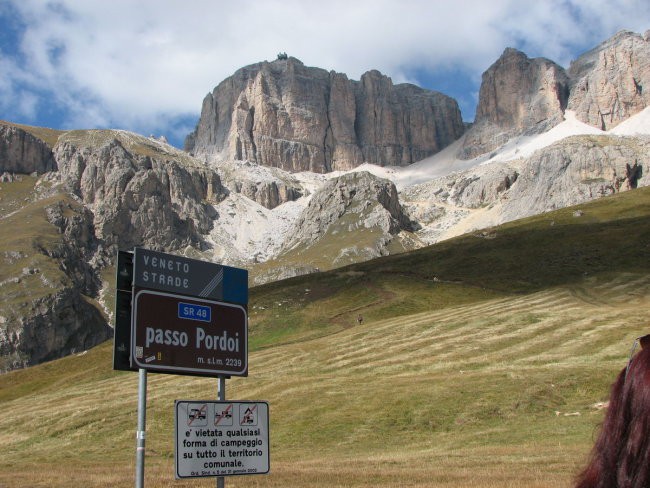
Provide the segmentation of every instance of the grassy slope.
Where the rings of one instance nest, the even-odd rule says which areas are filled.
[[[14,333],[13,325],[17,323],[17,318],[30,314],[35,301],[59,291],[63,287],[72,286],[71,280],[65,275],[58,261],[46,255],[61,244],[62,237],[57,228],[47,221],[46,207],[60,203],[71,209],[80,205],[66,195],[61,193],[45,198],[38,197],[38,191],[34,189],[37,181],[36,177],[24,176],[20,181],[9,183],[0,183],[0,291],[2,298],[0,305],[0,315],[8,325],[0,324],[0,329],[10,334]],[[16,357],[2,358],[0,360],[0,370],[4,369],[6,361],[12,362]]]
[[[25,131],[42,140],[47,144],[52,147],[57,143],[59,137],[64,133],[63,131],[40,127],[30,126],[12,123],[0,119],[0,125],[19,128]]]
[[[467,235],[420,251],[252,289],[250,378],[229,380],[227,398],[269,400],[271,407],[272,475],[229,479],[228,486],[452,486],[457,487],[566,486],[585,457],[602,414],[594,405],[606,399],[608,386],[625,362],[632,338],[646,330],[650,299],[650,190],[642,189],[587,204],[580,218],[569,209],[496,228],[480,236]],[[84,354],[0,376],[0,486],[132,486],[137,390],[137,374],[111,372],[111,344],[105,344]],[[170,375],[149,375],[147,485],[176,486],[185,484],[173,480],[173,399],[215,398],[217,381]],[[214,479],[186,483],[195,486],[214,486]],[[355,324],[358,313],[363,314],[364,324]]]

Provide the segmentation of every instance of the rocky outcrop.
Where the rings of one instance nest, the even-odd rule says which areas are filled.
[[[517,180],[510,190],[504,203],[501,218],[503,222],[581,203],[606,195],[650,184],[650,161],[647,156],[650,150],[650,137],[620,137],[604,135],[595,136],[573,136],[535,153],[525,161]]]
[[[280,182],[274,181],[254,182],[250,181],[238,182],[234,185],[236,191],[265,207],[265,208],[272,209],[283,203],[296,200],[302,196],[301,191],[294,187],[289,187]]]
[[[572,82],[568,108],[575,111],[579,120],[604,130],[609,130],[622,121],[639,112],[650,105],[650,30],[643,36],[627,31],[621,31],[613,37],[594,49],[581,56],[570,65],[569,72]]]
[[[51,147],[47,143],[22,129],[18,127],[10,125],[0,124],[0,172],[17,173],[27,174],[36,173],[41,174],[56,169]]]
[[[460,155],[463,159],[469,159],[498,148],[514,136],[544,132],[562,121],[569,94],[569,79],[563,68],[548,59],[540,58],[531,59],[518,50],[507,48],[498,60],[483,74],[475,120],[473,125],[466,135]]]
[[[66,196],[59,194],[34,203],[26,213],[21,211],[0,221],[3,235],[14,232],[18,240],[4,240],[4,246],[14,246],[22,240],[32,244],[21,249],[3,248],[0,286],[3,296],[3,304],[0,310],[0,372],[36,364],[82,351],[112,337],[112,332],[97,303],[90,298],[97,295],[101,285],[101,247],[93,235],[92,214],[77,202]],[[16,222],[30,221],[31,227],[16,229]]]
[[[200,119],[194,132],[187,137],[185,147],[190,153],[207,158],[245,160],[294,172],[301,171],[325,172],[353,168],[364,162],[382,165],[406,165],[432,155],[458,138],[464,129],[457,103],[447,96],[406,84],[394,85],[390,79],[377,71],[366,72],[359,81],[351,81],[343,74],[307,67],[294,57],[249,66],[241,69],[218,85],[204,100]]]
[[[359,228],[376,228],[385,234],[396,234],[403,230],[412,230],[412,223],[401,207],[395,185],[391,182],[364,171],[351,173],[327,181],[312,197],[307,207],[300,216],[289,235],[291,236],[287,248],[295,247],[299,243],[311,244],[332,232],[349,232]]]
[[[519,177],[518,166],[506,163],[481,165],[466,171],[456,173],[405,189],[402,196],[409,201],[439,203],[467,209],[476,209],[488,206],[498,201],[513,185]]]
[[[57,228],[60,235],[60,241],[54,245],[39,245],[37,250],[57,262],[68,278],[72,281],[74,288],[89,296],[96,296],[101,288],[101,280],[99,274],[99,268],[94,261],[97,259],[102,260],[101,243],[94,235],[93,217],[92,213],[81,205],[64,200],[58,200],[45,207],[45,214],[48,222]],[[100,256],[96,257],[98,249]]]
[[[421,225],[416,234],[423,242],[432,243],[475,230],[587,202],[608,195],[650,185],[650,136],[621,137],[610,135],[580,135],[569,137],[537,151],[527,158],[474,166],[469,169],[406,188],[399,195],[409,215]]]
[[[122,249],[129,249],[135,246],[142,246],[158,250],[178,249],[187,246],[201,248],[203,235],[209,232],[216,213],[210,202],[217,202],[224,198],[226,191],[214,170],[201,166],[192,167],[177,161],[138,153],[125,147],[125,143],[118,137],[110,139],[99,147],[93,145],[64,141],[57,145],[54,152],[61,176],[70,190],[93,210],[95,234],[109,246],[115,245]]]
[[[75,353],[80,353],[111,338],[113,333],[98,309],[90,303],[86,297],[71,288],[62,288],[56,292],[39,299],[32,303],[31,312],[18,319],[18,326],[10,331],[0,328],[0,371],[7,371],[37,364],[66,356]]]
[[[239,193],[268,209],[272,209],[284,203],[296,200],[305,194],[306,190],[302,186],[292,175],[277,168],[263,167],[247,161],[225,161],[219,165],[218,170],[222,183],[229,191]]]

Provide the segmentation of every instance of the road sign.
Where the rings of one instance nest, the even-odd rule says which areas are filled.
[[[207,300],[151,290],[140,290],[136,287],[133,302],[133,327],[131,337],[131,360],[134,367],[161,372],[209,376],[231,375],[236,376],[248,376],[247,310],[241,305]]]
[[[221,476],[256,474],[267,474],[270,469],[269,426],[269,407],[267,402],[241,401],[229,402],[185,400],[176,400],[175,405],[175,469],[177,478]]]
[[[245,269],[223,266],[219,264],[191,259],[183,257],[135,247],[133,280],[136,287],[151,289],[176,294],[229,302],[244,305],[248,303],[248,274]]]

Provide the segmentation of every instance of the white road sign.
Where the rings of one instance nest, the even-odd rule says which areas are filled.
[[[254,401],[213,401],[177,400],[175,404],[175,469],[177,478],[221,476],[256,474],[267,474],[270,469],[269,434],[269,408],[267,402]]]

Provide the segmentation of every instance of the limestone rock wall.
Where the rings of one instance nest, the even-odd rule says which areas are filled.
[[[249,162],[235,161],[225,161],[218,166],[219,175],[224,186],[231,192],[240,193],[268,209],[272,209],[283,203],[296,200],[307,193],[300,183],[291,174],[276,168],[260,166]]]
[[[520,171],[519,177],[508,193],[508,199],[504,204],[502,215],[503,222],[586,202],[599,197],[617,192],[630,190],[640,186],[647,186],[650,182],[650,160],[648,156],[650,149],[650,137],[631,138],[603,135],[601,136],[574,136],[554,144],[542,151],[538,151],[528,158]]]
[[[483,74],[474,126],[467,133],[460,156],[469,159],[497,148],[514,136],[544,132],[562,121],[569,94],[569,78],[562,67],[549,60],[542,58],[531,59],[518,50],[507,48],[499,59]]]
[[[447,96],[405,84],[394,85],[390,79],[377,71],[366,72],[359,81],[352,81],[342,74],[304,66],[298,59],[290,59],[265,62],[243,68],[217,86],[204,100],[200,119],[195,130],[186,140],[185,149],[198,156],[251,161],[262,165],[278,167],[291,172],[305,171],[324,172],[353,168],[364,162],[382,165],[407,165],[437,152],[461,136],[464,128],[457,103]]]
[[[4,299],[0,314],[0,372],[36,364],[83,351],[112,337],[112,331],[96,302],[89,298],[97,295],[101,286],[100,271],[96,259],[100,245],[93,234],[92,214],[76,201],[60,193],[44,200],[43,213],[45,221],[41,222],[41,230],[49,223],[57,230],[53,233],[39,232],[31,235],[31,248],[5,251],[2,256],[3,278],[0,282]],[[29,236],[28,231],[15,229],[16,235]],[[3,222],[3,231],[15,224]]]
[[[296,221],[286,247],[289,248],[303,242],[311,244],[325,235],[335,224],[340,226],[344,215],[350,221],[349,225],[354,227],[378,228],[385,234],[396,234],[403,230],[412,230],[412,223],[401,206],[396,188],[392,182],[375,176],[367,172],[353,172],[327,181],[312,197],[308,205]],[[340,228],[346,230],[345,225]]]
[[[0,124],[0,174],[5,172],[14,173],[30,174],[35,172],[40,174],[57,169],[56,168],[51,149],[45,142],[22,129],[16,126]]]
[[[621,31],[613,37],[594,49],[581,56],[571,64],[569,71],[572,81],[572,85],[568,108],[575,111],[579,120],[604,130],[608,130],[650,105],[650,30],[643,36],[627,31]]]
[[[99,311],[80,293],[71,288],[63,288],[56,292],[37,300],[32,305],[32,313],[21,317],[19,327],[10,333],[0,329],[0,362],[3,366],[1,372],[33,365],[59,358],[75,353],[80,353],[107,340],[112,337],[112,331]]]
[[[158,250],[178,249],[190,245],[201,248],[201,236],[209,232],[216,214],[209,201],[217,202],[225,196],[225,191],[217,174],[212,169],[201,167],[192,168],[175,161],[136,154],[126,149],[119,139],[113,139],[101,147],[65,142],[57,145],[54,152],[61,176],[71,191],[93,210],[95,234],[109,246],[115,245],[122,249],[143,246]]]

